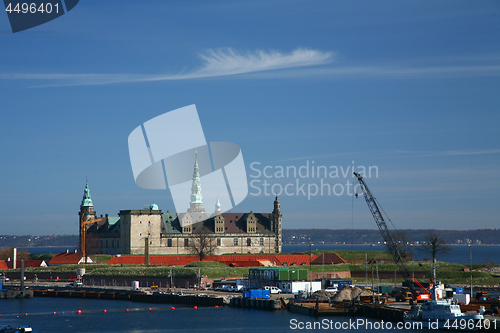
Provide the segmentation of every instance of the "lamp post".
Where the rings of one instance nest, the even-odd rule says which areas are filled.
[[[368,285],[368,280],[367,265],[367,253],[365,253],[365,289]]]
[[[372,249],[373,244],[370,244],[371,260],[370,267],[371,265],[371,273],[372,286],[371,288],[373,294],[374,287],[373,266],[373,259],[374,261]]]
[[[470,258],[470,297],[472,301],[473,294],[472,277],[472,251],[471,242],[469,242]]]
[[[310,288],[309,292],[311,295],[312,289],[312,278],[311,261],[311,257],[312,253],[311,248],[312,244],[310,242],[309,257],[309,263],[310,279]]]
[[[371,276],[372,284],[371,288],[372,298],[372,304],[374,301],[374,284],[373,267],[373,259],[374,261],[372,249],[373,244],[370,244],[371,260],[371,264],[370,262],[371,268]]]
[[[414,275],[414,257],[413,244],[414,243],[410,244],[412,253],[412,285],[414,280],[415,280]]]

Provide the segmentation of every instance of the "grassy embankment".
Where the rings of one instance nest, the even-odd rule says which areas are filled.
[[[111,265],[102,264],[86,265],[87,277],[121,276],[126,277],[167,277],[172,268],[175,277],[182,278],[195,278],[198,272],[211,278],[225,278],[240,277],[248,274],[248,267],[230,267],[218,262],[194,262],[183,267],[179,266]],[[463,272],[467,265],[437,262],[437,278],[445,283],[466,285],[470,283],[470,272]],[[490,273],[483,265],[473,265],[473,285],[498,285],[500,281],[500,273]],[[320,273],[324,270],[324,272],[355,271],[365,271],[365,263],[348,263],[335,265],[311,265],[312,271]],[[77,265],[63,265],[55,267],[49,267],[27,268],[26,271],[35,273],[42,272],[51,272],[57,275],[57,272],[76,273]],[[343,250],[341,251],[334,251],[347,261],[364,261],[366,251],[355,251]],[[428,261],[414,261],[415,271],[427,271],[423,282],[429,281],[432,276],[432,263]],[[375,264],[373,270],[394,272],[395,264]],[[392,258],[387,251],[373,251],[373,257],[379,261]],[[110,259],[110,255],[97,255],[93,257],[94,261],[103,263]],[[393,284],[395,279],[391,279],[375,281],[376,284]],[[355,284],[365,284],[365,278],[353,278]],[[310,269],[308,265],[294,267]],[[411,272],[411,261],[406,264]],[[397,279],[396,283],[401,283],[402,279]],[[370,272],[372,267],[368,266],[368,272]],[[318,250],[312,253],[320,254]],[[367,258],[371,258],[370,251]]]

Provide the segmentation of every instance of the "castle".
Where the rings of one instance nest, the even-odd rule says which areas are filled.
[[[155,203],[151,204],[148,209],[138,210],[121,210],[117,217],[107,216],[98,218],[94,208],[87,181],[79,213],[81,224],[82,218],[86,221],[97,220],[97,222],[86,224],[82,230],[86,230],[87,253],[118,254],[144,254],[147,247],[149,255],[178,254],[190,254],[192,243],[205,236],[215,247],[215,254],[242,253],[280,253],[282,248],[282,216],[278,196],[274,201],[274,208],[272,213],[222,213],[221,206],[218,198],[213,213],[207,213],[203,207],[200,178],[198,168],[198,163],[196,157],[194,168],[190,199],[190,208],[184,213],[179,213],[162,212]]]

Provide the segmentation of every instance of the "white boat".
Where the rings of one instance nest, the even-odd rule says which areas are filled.
[[[415,328],[419,327],[431,329],[460,330],[475,331],[485,327],[484,318],[482,314],[465,315],[461,310],[459,305],[453,303],[448,300],[434,300],[425,302],[422,306],[416,305],[405,315],[404,322],[407,323],[411,323]]]
[[[447,299],[439,299],[435,283],[432,289],[432,300],[424,302],[421,306],[417,305],[412,306],[411,310],[405,314],[404,322],[412,324],[414,328],[442,329],[447,330],[460,330],[475,331],[479,329],[485,328],[485,324],[489,326],[489,322],[485,322],[484,316],[481,313],[469,315],[465,315],[461,310],[458,302]],[[434,282],[436,274],[434,265],[433,269],[434,273]]]

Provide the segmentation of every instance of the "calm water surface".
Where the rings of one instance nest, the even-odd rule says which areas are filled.
[[[5,324],[13,326],[29,325],[37,329],[39,333],[48,332],[54,333],[61,332],[129,332],[137,333],[142,332],[277,332],[306,331],[310,330],[292,330],[290,326],[290,320],[296,320],[296,323],[320,321],[324,319],[331,320],[335,322],[348,322],[350,318],[343,317],[317,318],[295,314],[285,311],[273,312],[269,311],[232,308],[200,308],[196,310],[191,307],[181,307],[174,305],[177,309],[171,310],[171,305],[163,305],[123,301],[55,298],[36,298],[21,300],[0,300],[0,324]],[[352,331],[361,332],[378,332],[381,330],[368,330],[363,327]],[[82,314],[77,314],[77,310],[82,310]],[[369,320],[373,324],[381,322]],[[339,331],[334,328],[326,331]],[[150,306],[153,311],[147,311]],[[130,312],[124,312],[128,307]],[[28,316],[23,315],[28,312]],[[102,312],[106,309],[107,313]],[[53,315],[54,310],[57,314]]]

